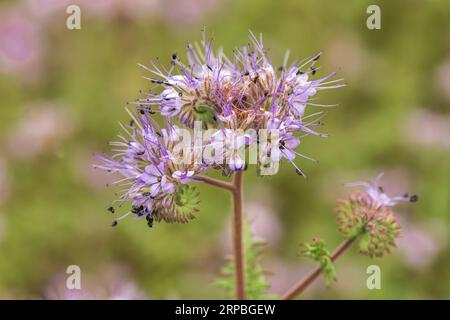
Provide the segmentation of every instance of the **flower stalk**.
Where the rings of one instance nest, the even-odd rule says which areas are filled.
[[[193,178],[193,180],[201,182],[220,188],[233,192],[234,192],[235,188],[235,187],[233,184],[229,183],[216,179],[205,176],[197,176]]]
[[[233,257],[235,280],[235,295],[237,300],[243,300],[246,298],[245,291],[245,277],[244,254],[243,231],[244,220],[243,217],[243,172],[241,171],[236,172],[232,183],[228,183],[223,181],[205,176],[196,176],[193,180],[201,182],[220,188],[231,191],[233,200],[232,232],[233,246]]]
[[[245,300],[245,270],[244,261],[243,238],[243,172],[240,171],[235,173],[233,184],[234,187],[233,192],[233,225],[232,229],[233,247],[233,252],[236,282],[236,298],[239,300]]]

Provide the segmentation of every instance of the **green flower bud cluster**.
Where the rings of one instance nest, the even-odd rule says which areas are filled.
[[[351,238],[358,237],[359,248],[361,253],[373,257],[381,257],[386,253],[390,253],[391,249],[395,247],[395,240],[399,235],[399,227],[391,209],[383,205],[379,205],[367,194],[361,193],[352,194],[345,200],[341,200],[337,209],[338,214],[336,219],[339,232],[346,238]]]

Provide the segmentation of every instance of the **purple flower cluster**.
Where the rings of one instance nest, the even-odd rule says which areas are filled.
[[[294,150],[300,143],[300,139],[308,135],[327,136],[315,131],[315,127],[320,126],[320,119],[325,115],[322,110],[305,116],[306,106],[323,107],[332,106],[311,102],[318,91],[335,88],[343,86],[342,79],[328,80],[336,74],[334,72],[322,78],[315,78],[318,69],[315,65],[320,57],[320,53],[287,67],[288,54],[284,63],[279,69],[273,67],[263,46],[262,37],[258,39],[250,32],[250,44],[234,52],[234,56],[230,60],[220,49],[217,53],[213,53],[211,40],[207,41],[204,35],[202,43],[187,46],[188,65],[182,63],[176,54],[172,55],[171,66],[168,70],[163,66],[154,64],[150,67],[141,66],[153,75],[147,79],[163,88],[161,93],[150,92],[145,98],[139,99],[135,102],[141,111],[157,111],[172,122],[177,121],[188,128],[193,128],[195,120],[202,121],[204,126],[226,131],[220,134],[228,136],[233,132],[252,129],[257,131],[263,129],[278,130],[279,136],[277,140],[271,142],[279,147],[281,157],[288,159],[296,168],[297,173],[304,175],[294,162],[296,156],[305,157]],[[233,158],[229,168],[233,171],[242,170],[245,160]],[[246,139],[245,144],[257,143],[257,139]]]
[[[311,159],[295,151],[303,138],[309,135],[327,136],[316,131],[324,114],[321,110],[306,114],[306,106],[323,108],[332,106],[315,103],[313,98],[319,91],[343,86],[342,79],[330,80],[336,73],[320,78],[316,78],[320,53],[287,66],[288,54],[281,68],[274,68],[263,45],[262,36],[258,39],[250,32],[250,44],[235,51],[231,60],[220,50],[213,52],[211,40],[204,38],[201,44],[187,45],[187,64],[183,63],[176,54],[172,54],[170,69],[154,62],[151,67],[141,66],[152,75],[148,78],[154,85],[146,96],[133,102],[137,106],[136,114],[132,113],[134,125],[124,128],[127,136],[119,136],[120,141],[112,143],[115,154],[111,157],[100,157],[102,163],[99,167],[124,176],[118,183],[124,184],[125,190],[118,201],[122,203],[132,200],[132,210],[126,214],[135,213],[138,217],[146,217],[149,225],[155,220],[186,222],[192,217],[195,206],[191,196],[197,193],[185,184],[209,168],[219,169],[226,175],[246,169],[248,162],[243,151],[257,145],[272,162],[279,162],[283,157],[294,165],[298,174],[305,176],[293,161],[298,157]],[[201,122],[201,128],[215,131],[210,137],[201,141],[200,149],[220,145],[215,150],[215,154],[227,159],[226,163],[218,163],[204,160],[181,163],[174,161],[177,154],[173,137],[179,128],[194,130],[196,122]],[[277,135],[261,142],[260,130],[276,131]],[[165,128],[160,129],[153,117],[158,113],[164,118]],[[262,157],[257,157],[256,164],[263,165]]]
[[[198,200],[196,199],[197,193],[193,187],[186,185],[195,175],[204,171],[208,168],[202,163],[177,161],[178,155],[174,153],[174,147],[177,140],[178,129],[175,125],[167,128],[160,128],[155,121],[151,119],[149,114],[137,116],[130,113],[133,119],[128,127],[122,126],[124,134],[119,135],[119,141],[111,142],[115,154],[111,156],[98,156],[98,159],[103,163],[95,166],[109,172],[118,174],[122,177],[114,183],[123,187],[119,200],[113,201],[113,205],[117,204],[121,206],[128,201],[132,202],[131,210],[121,217],[112,221],[115,226],[119,220],[133,213],[136,219],[146,218],[148,224],[151,228],[153,221],[180,222],[184,223],[192,219],[197,208]],[[114,206],[110,206],[108,210],[115,214]]]

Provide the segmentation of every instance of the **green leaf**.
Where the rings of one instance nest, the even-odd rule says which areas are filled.
[[[325,282],[328,286],[335,280],[336,274],[335,268],[333,263],[329,252],[326,248],[325,242],[320,239],[316,238],[310,243],[301,243],[300,253],[301,255],[312,259],[320,263]]]
[[[276,295],[268,295],[267,291],[270,287],[266,278],[267,272],[265,272],[261,265],[261,259],[263,248],[265,244],[261,241],[257,241],[253,237],[248,223],[244,223],[244,250],[245,272],[245,283],[246,297],[249,299],[276,299]],[[234,298],[235,288],[234,264],[232,259],[228,259],[228,260],[221,270],[221,276],[216,280],[216,284],[222,287],[230,298]]]

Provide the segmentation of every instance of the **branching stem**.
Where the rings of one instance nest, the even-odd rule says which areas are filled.
[[[229,183],[216,179],[205,176],[197,176],[193,178],[193,180],[206,183],[220,188],[225,189],[229,191],[234,192],[234,185],[230,183]]]
[[[194,178],[194,180],[212,185],[232,192],[233,201],[232,232],[233,246],[233,256],[235,275],[235,286],[236,290],[235,295],[238,300],[245,300],[245,273],[244,258],[243,235],[243,172],[236,172],[232,183],[226,182],[205,176],[198,176]]]

